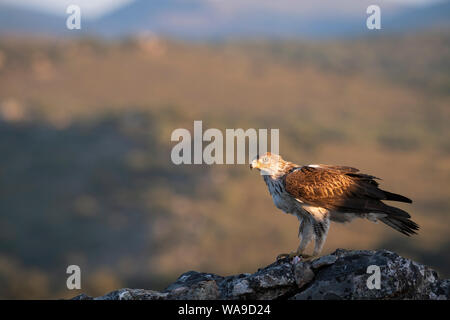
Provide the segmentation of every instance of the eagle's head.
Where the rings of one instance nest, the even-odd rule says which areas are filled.
[[[264,154],[259,156],[258,156],[252,161],[250,165],[250,169],[254,168],[260,170],[262,175],[266,175],[275,176],[282,171],[283,171],[285,162],[280,155],[274,154],[268,152]]]

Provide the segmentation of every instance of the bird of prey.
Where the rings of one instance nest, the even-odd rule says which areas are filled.
[[[375,222],[379,220],[398,231],[408,236],[415,233],[420,227],[410,219],[410,215],[403,210],[383,203],[382,200],[387,200],[412,203],[410,199],[401,195],[382,190],[378,186],[377,178],[371,175],[360,173],[358,169],[350,167],[318,164],[302,166],[283,160],[281,156],[267,152],[253,160],[249,167],[260,170],[276,207],[287,213],[295,215],[300,221],[299,232],[300,244],[297,250],[288,254],[281,254],[277,258],[300,256],[307,258],[312,258],[304,253],[307,245],[314,239],[315,243],[313,256],[319,255],[325,242],[331,221],[343,223],[348,222],[356,218],[364,218]]]

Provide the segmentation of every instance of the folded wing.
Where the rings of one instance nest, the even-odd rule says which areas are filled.
[[[380,215],[380,220],[388,225],[401,232],[408,235],[414,233],[418,228],[417,224],[410,220],[410,216],[406,211],[385,204],[381,200],[387,200],[411,203],[410,199],[401,195],[385,191],[379,188],[375,177],[371,175],[360,173],[358,169],[343,166],[312,165],[299,168],[285,175],[285,183],[286,191],[294,197],[304,203],[314,206],[325,208],[334,211],[351,213],[355,214],[378,213],[382,213],[386,215]]]

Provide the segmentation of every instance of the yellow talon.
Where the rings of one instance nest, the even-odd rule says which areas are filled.
[[[290,253],[283,253],[278,255],[277,257],[277,261],[283,259],[287,258],[291,259],[297,256],[303,259],[301,260],[304,261],[311,260],[313,257],[309,255],[301,253],[297,251],[294,251]]]
[[[291,255],[287,253],[282,253],[278,255],[276,259],[277,261],[282,259],[287,258]]]

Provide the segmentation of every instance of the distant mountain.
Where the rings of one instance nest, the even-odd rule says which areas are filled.
[[[65,26],[65,17],[53,15],[15,7],[0,4],[0,33],[7,33],[11,32],[18,33],[53,33],[61,26],[59,25]]]
[[[226,14],[206,1],[200,0],[185,1],[181,0],[149,1],[145,0],[138,0],[95,20],[82,20],[82,31],[68,31],[65,27],[65,16],[56,16],[26,9],[0,5],[0,33],[43,33],[60,35],[65,34],[75,35],[84,34],[98,34],[103,36],[114,37],[149,31],[161,34],[184,38],[198,38],[203,39],[233,36],[306,37],[335,37],[359,35],[370,32],[365,26],[364,16],[336,12],[320,15],[311,15],[270,10],[264,7],[239,11],[234,14]],[[406,7],[394,10],[382,10],[382,31],[404,31],[437,27],[450,25],[450,0],[426,7]],[[359,4],[363,10],[363,5]]]
[[[164,17],[174,13],[182,13],[186,15],[196,15],[207,14],[205,11],[205,2],[197,0],[187,2],[182,0],[149,1],[139,0],[131,3],[124,7],[88,24],[88,27],[96,33],[112,36],[122,35],[148,31],[170,33],[178,35],[183,34],[182,30],[177,30],[177,28],[170,28],[171,23],[164,20]],[[197,32],[197,30],[189,29],[186,34],[191,34]]]
[[[423,29],[441,27],[450,27],[450,1],[440,3],[419,9],[415,8],[407,8],[400,14],[389,17],[383,21],[384,28],[391,28],[397,31],[403,31],[419,29]]]

